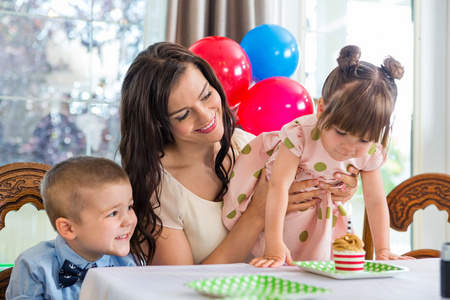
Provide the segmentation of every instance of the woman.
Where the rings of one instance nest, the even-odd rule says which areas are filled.
[[[204,60],[181,45],[163,42],[153,45],[139,54],[129,68],[122,86],[121,115],[121,139],[119,147],[123,166],[130,178],[138,221],[138,225],[132,240],[132,252],[152,264],[183,264],[243,262],[264,226],[264,212],[267,184],[264,180],[259,183],[251,205],[232,230],[228,233],[221,220],[222,197],[226,192],[231,172],[237,153],[253,136],[235,128],[234,116],[227,104],[225,93],[211,66]],[[303,193],[291,193],[289,211],[306,209],[316,204],[316,199],[303,203],[298,202],[319,196],[324,190]],[[320,187],[335,193],[335,200],[348,200],[356,190],[357,181],[354,177],[337,174],[349,187],[345,192],[321,183]],[[316,180],[308,180],[292,186],[290,191],[299,191],[320,183]],[[149,233],[157,238],[155,245],[140,244]]]

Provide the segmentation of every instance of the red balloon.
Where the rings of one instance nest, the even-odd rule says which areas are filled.
[[[208,36],[194,43],[189,49],[190,50],[204,59],[209,63],[214,70],[226,93],[228,103],[231,107],[235,107],[241,102],[241,95],[247,92],[252,81],[252,71],[249,59],[242,47],[236,42],[226,37],[214,36]]]
[[[312,98],[304,87],[299,83],[287,77],[270,77],[259,82],[250,88],[245,98],[239,106],[238,113],[240,124],[244,130],[257,135],[263,132],[280,130],[283,125],[301,116],[314,113],[314,106]]]

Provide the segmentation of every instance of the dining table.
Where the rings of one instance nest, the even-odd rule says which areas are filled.
[[[225,299],[368,299],[391,299],[426,300],[440,299],[440,258],[427,258],[414,260],[376,261],[365,261],[378,265],[391,267],[399,271],[372,273],[368,272],[350,275],[341,274],[331,271],[314,270],[309,267],[291,266],[286,265],[278,268],[257,268],[246,263],[199,265],[155,266],[93,268],[88,271],[81,288],[80,300],[94,299],[99,300],[188,299],[209,299],[213,296]],[[224,284],[228,284],[237,278],[242,279],[257,278],[257,280],[271,278],[272,282],[287,282],[293,285],[307,287],[307,293],[289,293],[278,297],[249,296],[223,295],[211,294],[210,289],[216,285],[222,288]],[[206,293],[199,288],[205,285],[209,287]],[[240,280],[237,288],[242,288]],[[248,285],[245,289],[252,289]]]

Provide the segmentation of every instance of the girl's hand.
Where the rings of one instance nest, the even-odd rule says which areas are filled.
[[[333,202],[339,201],[343,204],[352,198],[358,189],[358,180],[359,170],[352,166],[347,169],[353,174],[351,175],[347,175],[339,172],[334,174],[334,176],[337,180],[341,181],[345,184],[344,188],[339,188],[323,182],[319,183],[319,188],[330,192]]]
[[[290,252],[283,242],[279,243],[266,243],[266,247],[265,252],[263,257],[255,258],[251,260],[249,264],[258,267],[266,268],[268,267],[272,268],[276,268],[284,265],[285,262],[289,264],[289,265],[293,265],[293,261],[291,257]]]
[[[392,253],[391,253],[389,249],[384,249],[376,251],[376,255],[375,259],[378,260],[414,260],[415,258],[408,256],[402,256]]]

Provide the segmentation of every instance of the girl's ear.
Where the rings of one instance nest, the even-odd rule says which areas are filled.
[[[56,220],[55,224],[58,232],[64,239],[69,240],[73,240],[76,236],[76,235],[72,221],[62,217],[61,217]]]
[[[317,104],[317,117],[319,118],[324,111],[325,107],[324,101],[323,97],[320,97]]]

